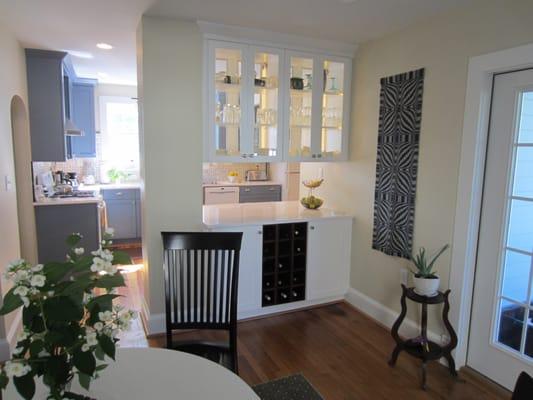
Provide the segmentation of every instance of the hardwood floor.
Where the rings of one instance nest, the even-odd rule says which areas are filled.
[[[238,342],[240,375],[248,384],[253,385],[301,372],[326,400],[429,399],[494,399],[510,399],[510,393],[473,372],[461,371],[457,380],[451,377],[445,367],[434,362],[428,365],[428,391],[420,390],[420,362],[402,353],[395,368],[388,367],[387,362],[394,345],[390,332],[371,319],[344,302],[323,307],[239,323],[239,337]],[[221,333],[194,331],[175,335],[183,340],[194,338],[216,339]],[[164,336],[148,339],[150,346],[164,347]]]

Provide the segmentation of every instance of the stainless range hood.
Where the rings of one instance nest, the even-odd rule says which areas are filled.
[[[84,131],[83,131],[77,127],[75,125],[71,120],[67,118],[65,122],[65,135],[68,136],[83,136],[85,135]]]

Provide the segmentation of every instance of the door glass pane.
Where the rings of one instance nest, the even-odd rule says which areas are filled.
[[[311,155],[311,137],[312,103],[313,58],[290,57],[290,104],[289,111],[290,115],[289,120],[289,156],[294,157],[307,157]]]
[[[513,195],[516,196],[533,198],[533,147],[529,146],[523,146],[517,145],[517,152],[516,169],[514,179]]]
[[[215,125],[214,140],[216,155],[236,156],[240,155],[240,132],[241,110],[241,87],[242,54],[240,49],[229,49],[217,48],[215,52]]]
[[[519,138],[519,142],[524,143],[533,143],[533,92],[525,92],[522,96],[522,106],[520,118]]]
[[[511,207],[508,240],[508,246],[517,249],[529,252],[533,252],[533,201],[530,201],[513,199],[511,202]]]
[[[529,314],[527,331],[526,335],[525,354],[530,357],[533,358],[533,311],[530,310],[530,314]]]
[[[334,156],[341,154],[342,144],[343,101],[344,75],[344,63],[328,61],[327,59],[324,63],[324,88],[322,104],[322,124],[321,151],[324,156]]]
[[[501,303],[499,316],[500,324],[499,322],[498,342],[507,346],[515,350],[520,351],[523,327],[525,312],[525,308],[508,301],[502,299]]]
[[[254,63],[254,69],[255,73],[254,86],[254,152],[261,156],[277,156],[278,146],[277,140],[278,136],[278,103],[279,87],[278,83],[279,75],[279,55],[260,52],[255,54]]]
[[[528,298],[529,280],[524,278],[529,276],[532,260],[531,256],[526,255],[512,251],[507,251],[506,256],[504,270],[502,294],[506,297],[522,303],[526,303]]]

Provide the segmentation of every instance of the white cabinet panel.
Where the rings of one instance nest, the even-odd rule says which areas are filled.
[[[263,241],[262,230],[262,226],[243,226],[239,227],[235,227],[212,230],[216,232],[243,232],[243,238],[240,255],[240,262],[238,298],[238,314],[253,310],[257,310],[261,308],[261,290],[262,278],[261,274],[262,260],[262,245]]]
[[[327,219],[310,221],[308,225],[307,276],[307,299],[312,300],[334,296],[345,295],[349,287],[349,278],[351,259],[351,249],[352,219]]]

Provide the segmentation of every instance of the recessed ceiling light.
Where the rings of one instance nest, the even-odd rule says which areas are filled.
[[[93,55],[91,53],[82,51],[72,50],[64,50],[67,52],[71,55],[78,58],[88,59],[92,59],[93,57]]]
[[[98,43],[96,46],[101,49],[107,50],[111,50],[113,47],[113,46],[107,43],[105,43],[101,42],[103,43]]]

